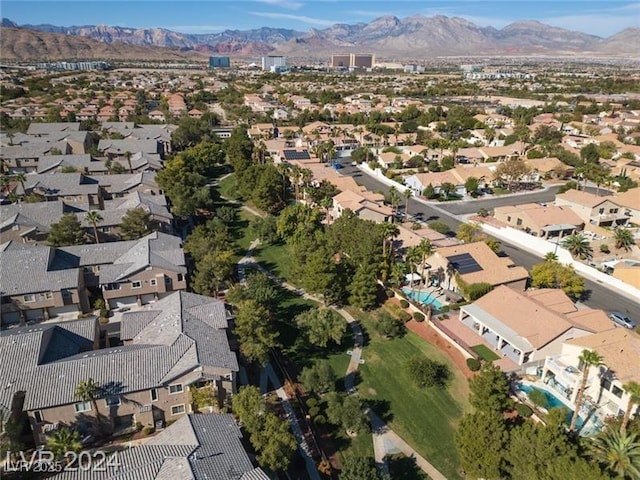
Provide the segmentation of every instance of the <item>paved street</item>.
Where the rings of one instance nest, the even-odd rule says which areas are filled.
[[[627,313],[632,319],[640,320],[640,302],[633,301],[593,281],[585,280],[586,287],[590,292],[590,298],[583,303],[593,308],[598,308],[608,311],[618,311]],[[409,211],[411,215],[418,213],[422,214],[422,219],[427,222],[435,220],[440,220],[448,224],[454,232],[462,222],[452,212],[474,213],[482,207],[471,202],[456,202],[456,204],[440,203],[432,205],[426,205],[412,198],[409,202]],[[523,195],[512,197],[498,197],[490,200],[482,201],[484,208],[491,208],[504,201],[508,204],[524,203],[534,201],[553,201],[555,188],[544,192]],[[342,174],[352,176],[357,183],[372,191],[388,192],[389,187],[385,184],[350,165],[338,171]],[[517,265],[521,265],[530,270],[533,265],[540,262],[541,258],[523,250],[516,246],[502,242],[502,249]]]

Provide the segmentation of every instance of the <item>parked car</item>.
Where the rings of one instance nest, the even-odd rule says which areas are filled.
[[[334,166],[333,164],[334,169],[339,170],[337,169],[342,169],[343,167],[344,166],[340,163],[334,163]]]
[[[636,327],[636,323],[629,318],[626,314],[619,312],[611,312],[609,316],[612,321],[618,326],[621,326],[627,328],[632,329]]]

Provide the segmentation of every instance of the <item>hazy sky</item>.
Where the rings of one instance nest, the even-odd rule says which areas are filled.
[[[482,26],[502,27],[516,20],[537,20],[552,25],[602,36],[607,36],[629,27],[640,27],[640,1],[602,1],[577,0],[569,1],[556,0],[536,1],[514,0],[492,1],[430,1],[362,0],[358,1],[320,0],[307,1],[301,0],[224,0],[177,1],[157,0],[152,2],[131,0],[111,1],[90,0],[74,1],[55,1],[3,0],[0,7],[2,16],[21,24],[37,24],[46,23],[62,26],[102,24],[130,27],[160,27],[186,33],[204,33],[217,32],[227,29],[247,29],[267,26],[307,31],[311,28],[323,28],[338,23],[368,22],[382,15],[394,15],[401,18],[417,14],[432,16],[437,14],[462,17]]]

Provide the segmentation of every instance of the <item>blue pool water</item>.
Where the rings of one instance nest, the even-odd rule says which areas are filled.
[[[561,400],[551,393],[547,391],[533,386],[525,385],[519,385],[518,390],[523,392],[527,394],[533,390],[537,390],[543,393],[547,401],[547,405],[544,407],[548,410],[552,408],[561,407],[566,409],[568,413],[565,418],[566,425],[569,425],[571,421],[573,414],[573,410],[569,409]],[[577,422],[577,427],[581,428],[583,424],[583,419],[580,417],[578,417]]]
[[[424,305],[430,305],[439,310],[442,306],[441,302],[435,297],[435,293],[417,290],[413,290],[413,292],[410,288],[406,287],[402,289],[405,294],[410,298],[415,301]]]

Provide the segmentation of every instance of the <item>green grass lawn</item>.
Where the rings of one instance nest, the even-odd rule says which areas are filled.
[[[286,245],[282,243],[278,243],[278,244],[266,245],[261,246],[256,253],[257,260],[267,269],[272,272],[277,276],[286,280],[290,280],[292,276],[292,272],[293,264],[291,256]]]
[[[483,344],[479,344],[470,348],[482,358],[482,359],[486,361],[491,362],[500,358],[497,354]]]
[[[217,189],[221,196],[229,199],[238,200],[239,196],[237,188],[237,179],[233,173],[222,180],[218,184]]]
[[[435,347],[411,332],[407,332],[403,337],[390,340],[383,339],[373,329],[369,315],[354,311],[355,316],[361,320],[368,338],[364,350],[365,364],[360,367],[361,382],[358,386],[359,394],[365,398],[381,417],[387,420],[393,430],[449,478],[458,478],[457,471],[459,461],[453,440],[455,428],[464,411],[468,408],[468,385],[467,381],[445,354]],[[405,361],[416,355],[423,355],[447,365],[451,373],[451,380],[445,390],[435,388],[421,389],[413,385],[405,372]]]
[[[243,256],[250,244],[254,239],[248,228],[251,221],[256,217],[249,212],[243,209],[239,209],[238,218],[235,225],[236,231],[236,242],[240,250],[241,257]]]

